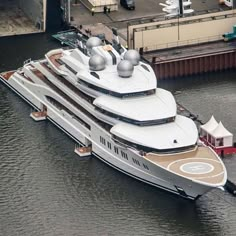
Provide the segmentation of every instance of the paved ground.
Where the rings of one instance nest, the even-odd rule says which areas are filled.
[[[38,32],[37,28],[34,25],[25,15],[22,10],[18,7],[17,6],[14,0],[0,0],[0,37],[2,36],[20,34],[25,34],[33,32]]]
[[[93,25],[94,28],[97,23],[102,23],[109,27],[117,27],[119,34],[122,38],[126,39],[127,35],[127,23],[133,21],[144,20],[147,18],[156,18],[163,17],[162,7],[158,4],[161,2],[165,2],[165,0],[135,0],[136,5],[136,9],[132,11],[125,9],[119,5],[118,11],[109,13],[110,14],[97,13],[92,17],[91,12],[80,3],[76,5],[72,5],[71,10],[71,15],[74,19],[73,24],[78,25]],[[16,5],[16,0],[0,0],[0,36],[6,35],[21,34],[33,32],[38,32],[37,28],[33,24]],[[219,8],[218,0],[194,0],[192,6],[192,7],[196,12],[215,9]]]
[[[125,9],[119,5],[118,11],[107,14],[101,13],[97,13],[92,17],[91,12],[80,3],[76,4],[77,5],[72,5],[71,10],[71,15],[73,18],[72,24],[79,26],[80,25],[85,25],[88,29],[90,24],[92,29],[96,29],[96,23],[102,23],[109,27],[117,27],[119,35],[125,40],[127,39],[127,23],[136,21],[145,20],[149,18],[164,18],[164,14],[162,11],[162,7],[158,4],[163,2],[164,4],[165,0],[135,0],[136,8],[134,11]],[[196,14],[205,12],[210,11],[214,11],[222,7],[218,4],[218,0],[194,0],[192,6]]]
[[[82,24],[87,23],[85,24],[100,23],[108,23],[120,21],[126,21],[143,18],[148,17],[156,17],[160,15],[164,15],[162,11],[162,6],[159,5],[159,3],[164,3],[166,0],[150,0],[146,1],[142,0],[135,0],[136,8],[134,11],[125,9],[119,5],[118,10],[110,13],[106,15],[102,13],[96,13],[92,18],[91,12],[80,3],[72,6],[71,10],[71,14],[74,18],[75,22]],[[197,0],[192,2],[192,8],[195,9],[196,13],[206,10],[219,9],[219,5],[217,0]]]

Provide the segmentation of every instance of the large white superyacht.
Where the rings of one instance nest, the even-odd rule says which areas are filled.
[[[30,61],[16,71],[7,72],[0,75],[0,80],[8,86],[38,111],[37,116],[47,118],[95,156],[112,167],[136,179],[192,200],[196,199],[200,196],[213,188],[221,188],[226,184],[227,174],[224,164],[213,150],[199,141],[198,130],[194,122],[190,119],[177,113],[176,101],[171,93],[163,89],[157,88],[157,80],[151,66],[141,60],[137,50],[127,50],[116,41],[112,44],[107,44],[96,36],[86,39],[80,34],[78,42],[78,48],[72,49],[58,49],[49,51],[42,60]]]

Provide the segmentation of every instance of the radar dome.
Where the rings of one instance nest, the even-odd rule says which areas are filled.
[[[140,55],[136,50],[130,49],[132,50],[128,50],[124,55],[124,59],[129,61],[135,66],[139,64],[140,59]]]
[[[117,66],[117,70],[120,77],[122,77],[126,78],[131,76],[133,72],[134,68],[134,67],[130,61],[126,60],[122,60]]]
[[[89,66],[90,70],[97,71],[103,70],[105,68],[105,64],[106,64],[105,60],[102,56],[98,55],[94,55],[90,57],[89,62]]]
[[[96,37],[92,37],[88,39],[86,43],[86,47],[89,49],[93,49],[91,48],[102,45],[102,42],[100,38]]]

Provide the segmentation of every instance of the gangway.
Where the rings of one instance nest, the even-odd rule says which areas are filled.
[[[224,41],[228,41],[231,40],[236,39],[236,25],[234,25],[233,28],[233,32],[229,32],[222,35],[224,39]]]

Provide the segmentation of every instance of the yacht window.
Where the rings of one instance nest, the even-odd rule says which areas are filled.
[[[46,65],[48,70],[49,69],[52,74],[62,83],[68,87],[68,88],[79,96],[86,100],[87,101],[91,103],[94,101],[94,98],[86,94],[72,84],[63,77],[58,75],[49,68],[51,67],[49,67],[44,63],[45,67]]]
[[[196,146],[196,144],[183,147],[168,149],[156,149],[149,147],[133,143],[129,141],[128,141],[116,136],[117,135],[113,135],[112,138],[113,140],[118,142],[126,146],[131,147],[137,150],[147,153],[151,152],[156,153],[164,153],[181,152],[191,150],[195,148]]]
[[[76,102],[70,97],[64,93],[64,92],[59,89],[53,84],[48,80],[46,79],[43,81],[51,88],[63,97],[69,104],[73,106],[81,112],[82,112],[88,117],[95,122],[100,126],[105,129],[105,130],[109,132],[112,126],[111,125],[104,122],[100,120],[96,117],[90,113],[84,108]]]
[[[145,126],[158,125],[173,122],[175,119],[175,117],[171,117],[167,118],[154,120],[144,121],[139,121],[122,116],[118,115],[108,111],[101,109],[103,108],[96,107],[96,111],[97,110],[106,115],[119,120],[129,123],[134,124],[140,126]]]
[[[110,150],[111,148],[111,143],[107,141],[107,145]]]
[[[122,157],[126,159],[127,160],[128,160],[128,156],[127,153],[126,153],[122,151],[121,152]]]
[[[139,161],[133,158],[132,157],[133,162],[138,165],[140,166],[140,165]]]
[[[143,64],[141,64],[142,67],[149,72],[150,72],[147,66]]]
[[[98,79],[100,79],[99,75],[95,72],[90,72],[91,75]]]
[[[65,63],[65,67],[74,74],[76,75],[77,73],[77,71],[76,71],[72,68],[66,64]]]
[[[112,91],[102,88],[87,82],[81,79],[78,82],[83,85],[88,87],[89,88],[96,90],[102,93],[111,95],[112,96],[122,98],[127,97],[131,97],[142,96],[155,94],[156,90],[154,89],[138,92],[130,93],[126,93],[122,94]]]
[[[145,169],[149,170],[149,167],[145,164],[143,164],[143,165]]]
[[[114,53],[110,50],[106,51],[111,55],[112,59],[112,64],[115,65],[117,64],[117,59]]]
[[[59,59],[55,59],[55,60],[58,64],[63,65],[65,64],[62,60],[58,58]]]
[[[106,145],[106,140],[104,138],[100,136],[100,142],[104,145]]]
[[[115,145],[114,148],[115,153],[119,154],[119,151],[117,147]]]
[[[68,113],[71,117],[79,122],[83,125],[88,129],[90,130],[91,128],[91,126],[75,114],[66,107],[53,98],[48,96],[46,96],[47,100],[53,105],[60,110],[63,110]]]

